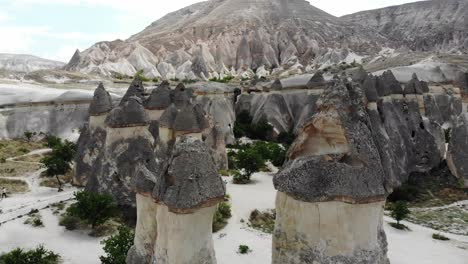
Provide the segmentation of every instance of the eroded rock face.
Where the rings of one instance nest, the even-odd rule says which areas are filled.
[[[103,151],[107,134],[105,126],[105,119],[107,118],[107,114],[112,110],[113,105],[111,96],[105,89],[102,82],[95,91],[94,96],[89,108],[89,118],[88,123],[85,124],[81,130],[80,136],[77,142],[77,154],[75,160],[75,169],[73,179],[73,184],[79,186],[87,186],[88,178],[92,173],[94,164]]]
[[[346,82],[336,80],[334,86],[327,88],[317,102],[317,111],[301,130],[296,140],[288,152],[289,160],[274,178],[274,184],[278,192],[276,203],[277,217],[273,240],[273,263],[335,263],[339,261],[343,263],[389,263],[386,254],[386,244],[382,229],[383,206],[386,194],[384,186],[385,176],[377,147],[373,140],[369,117],[365,111],[362,91]]]
[[[447,162],[452,173],[454,175],[463,183],[465,187],[468,187],[468,154],[467,150],[468,146],[468,114],[464,112],[458,119],[457,123],[453,128],[451,134],[451,138],[448,149],[447,158]]]

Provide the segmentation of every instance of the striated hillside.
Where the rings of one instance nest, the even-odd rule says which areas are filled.
[[[100,42],[82,52],[76,52],[66,69],[110,75],[116,73],[131,75],[142,68],[148,77],[162,76],[166,78],[192,79],[199,77],[219,76],[217,74],[237,74],[251,76],[256,72],[261,75],[268,75],[272,69],[278,68],[280,72],[287,70],[297,73],[303,72],[306,67],[315,63],[335,63],[345,60],[354,61],[364,55],[376,53],[386,44],[386,39],[378,34],[355,24],[348,23],[312,6],[304,0],[212,0],[198,3],[169,14],[152,24],[141,32],[124,41]]]
[[[402,46],[406,46],[415,51],[431,51],[458,52],[463,49],[466,53],[468,49],[468,0],[435,0],[431,1],[425,1],[361,12],[342,17],[346,21],[359,24],[377,31],[390,39],[396,41]]]
[[[49,60],[30,55],[16,54],[10,54],[0,53],[0,70],[14,71],[19,72],[23,72],[27,73],[38,70],[53,69],[63,67],[66,63],[55,61]]]

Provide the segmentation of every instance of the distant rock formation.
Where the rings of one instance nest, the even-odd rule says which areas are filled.
[[[451,137],[450,142],[448,148],[447,158],[447,162],[451,172],[462,182],[465,187],[468,187],[468,162],[467,164],[468,156],[468,113],[463,113],[458,119],[456,124],[453,128],[451,132]]]
[[[3,70],[19,72],[28,73],[39,70],[46,70],[57,69],[63,67],[65,63],[57,61],[49,60],[30,55],[18,54],[10,54],[0,53],[0,70]]]

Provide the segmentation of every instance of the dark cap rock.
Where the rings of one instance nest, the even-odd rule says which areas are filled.
[[[327,87],[317,102],[317,112],[303,127],[288,153],[290,159],[274,177],[274,186],[278,191],[283,192],[296,199],[307,202],[340,201],[355,203],[364,203],[384,200],[386,193],[384,187],[385,176],[377,147],[374,142],[372,132],[369,126],[369,119],[362,103],[351,98],[362,93],[359,89],[343,80],[332,87]]]
[[[320,88],[326,84],[325,80],[321,71],[317,71],[311,78],[306,85],[308,89]]]
[[[171,95],[171,100],[175,105],[179,107],[184,105],[188,103],[193,95],[193,90],[189,89],[188,89],[181,83],[180,82],[172,92]]]
[[[169,85],[165,85],[161,84],[158,88],[154,89],[149,97],[145,102],[145,109],[154,110],[163,110],[167,108],[171,105],[171,90]]]
[[[458,86],[460,86],[462,93],[467,94],[468,92],[468,72],[460,72],[457,74],[457,78],[456,82]]]
[[[140,78],[136,77],[132,82],[126,93],[122,99],[120,103],[120,105],[122,105],[129,100],[130,97],[135,96],[141,99],[142,100],[144,99],[145,91],[142,80]]]
[[[369,102],[377,102],[379,99],[379,95],[377,92],[377,79],[375,76],[369,75],[368,75],[363,84],[363,89],[366,97]]]
[[[215,204],[223,199],[225,194],[225,185],[222,179],[217,172],[216,166],[207,148],[203,142],[197,139],[190,137],[183,137],[175,144],[171,161],[167,171],[166,180],[169,183],[161,200],[166,205],[173,210],[196,209],[207,205],[210,206]]]
[[[135,96],[132,96],[122,105],[112,110],[108,115],[106,119],[106,125],[113,128],[125,127],[142,126],[148,125],[149,121],[141,100],[141,99]]]
[[[368,74],[364,69],[362,66],[358,67],[359,68],[351,72],[351,79],[355,82],[361,84],[367,79]]]
[[[91,116],[96,116],[101,115],[107,113],[111,110],[113,105],[112,102],[112,98],[109,93],[105,90],[104,86],[101,82],[97,88],[94,93],[93,100],[90,105],[89,112]]]
[[[278,91],[283,89],[283,87],[281,81],[278,79],[276,79],[271,86],[271,90]]]
[[[392,71],[388,70],[382,74],[381,79],[383,85],[384,95],[385,96],[392,94],[403,94],[403,90],[401,85],[397,80]]]
[[[405,86],[404,94],[423,94],[423,88],[421,83],[418,78],[416,74],[415,73],[412,76],[412,78]]]

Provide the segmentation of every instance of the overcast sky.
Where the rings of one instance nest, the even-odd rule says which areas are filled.
[[[96,42],[105,40],[124,39],[142,30],[152,22],[166,14],[186,6],[200,1],[192,0],[55,0],[0,0],[0,49],[0,53],[18,53],[31,54],[43,57],[67,62],[77,48],[84,50]],[[415,0],[308,0],[311,4],[333,15],[338,16],[365,10],[410,2],[415,2]]]

